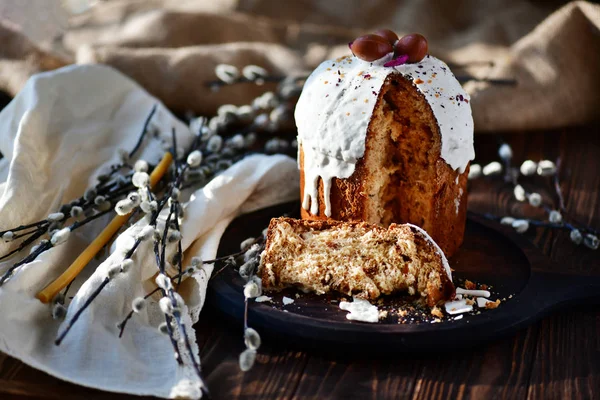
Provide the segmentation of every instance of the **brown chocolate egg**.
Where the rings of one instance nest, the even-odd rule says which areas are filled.
[[[350,44],[350,48],[354,55],[365,61],[373,61],[381,58],[393,50],[392,44],[390,44],[386,38],[372,34],[359,37]]]
[[[394,47],[395,53],[399,55],[405,54],[409,57],[408,61],[412,63],[418,62],[422,60],[427,54],[428,48],[428,44],[426,39],[423,35],[416,33],[413,34],[405,35],[397,41]]]
[[[381,30],[377,30],[374,34],[378,36],[382,37],[388,40],[388,42],[392,45],[394,45],[397,40],[399,39],[398,35],[394,32],[388,29],[379,29]]]

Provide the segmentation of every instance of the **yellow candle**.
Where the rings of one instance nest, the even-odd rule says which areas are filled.
[[[59,277],[36,295],[37,298],[44,303],[48,303],[63,289],[72,281],[73,281],[82,270],[111,239],[118,231],[128,219],[129,214],[125,215],[116,215],[113,219],[100,234],[77,258]],[[172,161],[172,155],[168,151],[150,175],[150,185],[153,186],[157,184],[167,171]]]

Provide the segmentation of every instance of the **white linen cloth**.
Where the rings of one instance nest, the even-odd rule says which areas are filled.
[[[51,317],[52,307],[37,300],[35,294],[62,273],[112,218],[107,216],[73,232],[67,242],[45,252],[34,261],[20,268],[0,289],[0,350],[56,377],[82,385],[117,392],[168,397],[197,392],[198,382],[191,368],[178,368],[169,339],[156,329],[164,318],[155,301],[129,321],[123,337],[119,339],[117,325],[131,309],[131,301],[153,289],[152,278],[157,271],[150,243],[144,242],[134,254],[135,267],[113,279],[82,316],[60,346],[53,344],[56,337],[76,310],[103,279],[109,266],[122,260],[121,248],[143,226],[142,220],[120,234],[106,262],[94,260],[74,282],[69,294],[75,294],[64,322]],[[151,123],[159,133],[157,138],[147,138],[135,157],[156,164],[164,153],[160,140],[171,143],[171,129],[175,127],[179,146],[188,147],[194,135],[161,104],[130,79],[107,66],[90,65],[69,67],[32,77],[26,86],[0,114],[0,152],[5,156],[0,161],[0,231],[42,219],[61,205],[81,196],[86,188],[95,184],[97,176],[119,160],[118,150],[132,150],[153,105],[159,104]],[[193,193],[185,205],[185,217],[181,229],[186,266],[190,257],[214,258],[221,235],[231,220],[240,214],[298,198],[298,176],[296,161],[283,155],[255,155],[238,162],[205,186]],[[198,320],[212,266],[207,264],[204,270],[182,284],[182,293],[189,309],[188,327]],[[0,264],[0,275],[29,252],[24,251]],[[14,248],[15,243],[1,243],[1,256]],[[197,357],[197,346],[193,330],[188,328]]]

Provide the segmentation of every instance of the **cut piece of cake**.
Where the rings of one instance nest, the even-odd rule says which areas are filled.
[[[391,54],[375,62],[368,62],[350,56],[324,62],[311,74],[304,87],[295,111],[299,145],[298,160],[301,172],[302,219],[318,220],[364,221],[385,226],[394,223],[412,223],[425,229],[449,257],[457,251],[463,240],[467,205],[466,189],[469,161],[474,158],[473,139],[473,123],[468,96],[445,63],[429,55],[419,62],[392,67],[384,67]]]
[[[407,224],[402,225],[392,224],[387,228],[362,222],[312,221],[281,217],[272,219],[268,229],[266,246],[261,258],[260,271],[263,287],[268,290],[279,290],[289,287],[295,287],[320,294],[334,291],[347,295],[352,295],[372,300],[380,296],[401,292],[421,296],[430,307],[454,297],[455,291],[447,261],[441,250],[421,228]]]

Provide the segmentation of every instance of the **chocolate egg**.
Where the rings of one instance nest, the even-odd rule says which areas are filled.
[[[412,63],[418,62],[422,60],[427,54],[428,48],[428,44],[426,39],[423,35],[416,33],[413,34],[405,35],[397,41],[394,47],[395,53],[399,55],[405,54],[409,57],[408,61]]]
[[[379,29],[381,30],[377,30],[374,34],[378,36],[382,37],[388,40],[388,41],[392,46],[399,39],[398,35],[394,32],[388,29]]]
[[[392,46],[387,39],[373,34],[369,34],[360,37],[356,39],[350,44],[350,48],[354,55],[365,61],[373,61],[381,58],[393,50]]]

